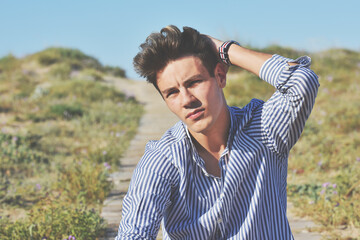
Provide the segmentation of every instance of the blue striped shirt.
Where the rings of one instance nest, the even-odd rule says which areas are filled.
[[[117,239],[155,239],[161,223],[163,227],[163,239],[293,239],[286,213],[287,200],[286,195],[288,155],[290,150],[299,138],[312,109],[319,85],[316,75],[309,69],[311,60],[306,56],[293,60],[274,55],[265,62],[260,71],[260,78],[273,85],[277,90],[267,102],[255,99],[243,108],[229,107],[231,123],[227,146],[220,158],[221,177],[215,177],[207,173],[204,162],[196,151],[185,124],[179,122],[166,132],[159,141],[150,141],[147,145],[143,156],[135,169],[128,192],[123,201],[122,219],[120,223]],[[286,62],[297,62],[299,65],[289,66]]]

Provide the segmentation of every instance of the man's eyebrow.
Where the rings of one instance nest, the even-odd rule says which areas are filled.
[[[171,91],[176,89],[176,87],[171,87],[166,89],[162,91],[161,91],[164,96],[166,96],[170,91],[171,93]]]
[[[184,85],[190,84],[188,83],[194,80],[204,79],[202,78],[204,77],[200,74],[197,74],[195,75],[190,77],[184,81]],[[173,90],[175,90],[178,88],[174,87],[170,87],[166,89],[160,92],[165,96],[170,92]]]
[[[201,74],[197,74],[197,75],[192,76],[186,80],[184,81],[184,85],[188,84],[190,81],[203,79],[204,78]]]

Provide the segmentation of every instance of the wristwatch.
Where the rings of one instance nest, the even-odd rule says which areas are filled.
[[[222,62],[228,65],[230,65],[232,64],[229,59],[228,51],[230,47],[233,44],[237,44],[235,45],[242,46],[239,43],[233,40],[229,41],[225,41],[219,48],[219,55]]]

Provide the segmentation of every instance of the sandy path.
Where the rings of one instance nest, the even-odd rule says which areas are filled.
[[[114,183],[114,187],[107,199],[105,200],[102,212],[102,217],[104,217],[108,223],[108,227],[106,235],[103,239],[114,239],[121,218],[122,200],[126,193],[128,188],[132,173],[137,163],[143,154],[145,145],[150,140],[159,139],[168,128],[178,121],[176,117],[168,110],[162,99],[152,85],[142,81],[134,81],[118,79],[108,79],[109,84],[113,84],[118,89],[134,95],[140,102],[144,104],[145,112],[141,120],[137,135],[131,142],[129,148],[121,161],[121,167],[118,172],[114,172],[111,176]],[[309,227],[314,227],[314,224],[310,221],[298,218],[291,214],[292,207],[290,203],[288,207],[289,215],[289,219],[295,239],[306,240],[315,240],[320,239],[320,235],[315,233],[310,233],[308,230]],[[157,239],[162,239],[160,231]]]

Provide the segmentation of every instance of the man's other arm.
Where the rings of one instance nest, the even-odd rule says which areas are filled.
[[[160,152],[159,150],[151,149],[147,148],[144,155],[137,166],[132,177],[128,192],[123,201],[122,218],[120,223],[117,237],[114,239],[155,239],[158,233],[163,216],[166,209],[170,204],[171,189],[174,183],[174,176],[176,175],[176,171],[172,166]]]

